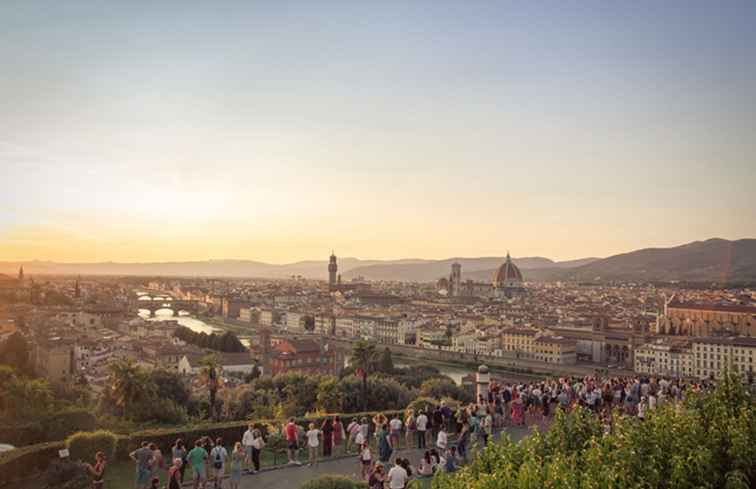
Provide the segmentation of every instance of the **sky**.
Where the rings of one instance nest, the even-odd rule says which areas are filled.
[[[5,0],[0,3],[0,260],[111,261],[159,261],[242,258],[278,263],[326,257],[334,249],[341,256],[380,259],[468,256],[543,256],[555,259],[604,256],[650,246],[671,246],[705,238],[756,238],[756,1],[530,1],[236,2],[150,1],[112,2]]]

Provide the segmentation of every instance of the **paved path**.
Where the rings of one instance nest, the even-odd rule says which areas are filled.
[[[327,474],[335,474],[347,476],[359,479],[359,467],[356,455],[319,462],[314,467],[303,466],[294,466],[268,470],[262,472],[255,475],[244,475],[239,489],[297,489],[304,483],[319,476]],[[415,449],[397,451],[397,455],[403,458],[408,458],[413,466],[417,466],[424,451]],[[506,429],[513,441],[518,441],[528,434],[528,429],[523,427],[511,428]]]

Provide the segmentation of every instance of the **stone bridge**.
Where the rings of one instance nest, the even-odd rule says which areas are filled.
[[[157,296],[145,295],[137,299],[132,301],[132,308],[137,312],[140,310],[148,310],[150,313],[150,317],[155,317],[156,311],[164,309],[171,310],[175,316],[181,311],[192,312],[197,312],[200,305],[200,301],[174,299],[168,296]],[[144,297],[148,297],[146,300]]]

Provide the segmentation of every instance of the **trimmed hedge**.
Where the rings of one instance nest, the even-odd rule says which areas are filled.
[[[0,425],[0,442],[9,444],[19,447],[50,441],[60,441],[72,434],[81,431],[93,431],[96,427],[96,418],[90,411],[83,409],[70,409],[48,416],[38,421],[23,423],[15,423],[11,425]]]
[[[46,470],[50,463],[59,458],[58,451],[65,447],[64,442],[49,442],[16,449],[0,454],[0,487],[7,485],[14,481],[31,475],[39,471]]]
[[[107,460],[112,460],[116,452],[116,447],[118,440],[114,433],[106,431],[96,431],[94,432],[79,432],[68,437],[65,442],[66,447],[70,450],[70,460],[93,463],[96,454],[99,450],[103,452]]]
[[[250,420],[189,426],[181,429],[157,429],[135,432],[127,436],[109,434],[115,440],[112,452],[105,454],[112,459],[126,460],[131,452],[140,446],[143,441],[155,442],[165,454],[169,452],[176,439],[181,438],[188,446],[201,436],[222,437],[228,444],[240,440],[249,423],[264,430],[271,424],[280,425],[280,421],[270,420]],[[0,454],[0,487],[4,487],[13,481],[47,469],[51,462],[58,459],[58,450],[65,448],[67,443],[60,441],[31,445]],[[319,424],[327,417],[340,416],[345,426],[354,418],[366,417],[370,419],[376,414],[380,412],[390,419],[397,413],[402,419],[405,411],[377,411],[375,412],[355,413],[297,418],[296,423],[305,427],[311,422]],[[90,462],[95,453],[89,449],[80,455],[75,454],[72,447],[71,460],[79,458]],[[84,436],[92,436],[92,433],[77,433],[69,438]],[[104,449],[99,449],[107,452],[109,448],[109,441]]]
[[[301,485],[299,489],[368,489],[367,483],[355,481],[354,480],[343,476],[331,475],[325,475],[309,481]]]

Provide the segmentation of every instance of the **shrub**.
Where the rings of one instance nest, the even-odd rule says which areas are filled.
[[[0,487],[4,485],[46,469],[50,463],[58,458],[58,451],[64,447],[63,442],[53,442],[49,443],[44,443],[16,449],[0,454]]]
[[[434,399],[426,397],[419,397],[410,402],[406,409],[412,409],[416,413],[422,410],[424,410],[426,413],[433,410],[439,403]]]
[[[94,460],[95,455],[98,451],[102,451],[107,459],[114,459],[117,443],[117,436],[111,432],[101,430],[93,432],[81,432],[73,434],[66,439],[65,445],[69,449],[71,460],[76,460],[90,462]]]
[[[325,475],[309,481],[302,485],[299,489],[367,489],[368,485],[364,482],[359,482],[343,476],[329,475]]]
[[[79,408],[66,410],[52,415],[45,419],[44,423],[47,440],[63,440],[71,434],[82,431],[94,431],[96,428],[96,418],[93,413],[89,410]]]
[[[16,423],[4,425],[0,425],[0,440],[4,443],[10,444],[18,447],[30,445],[42,442],[46,440],[46,434],[44,428],[40,422],[30,422],[26,423]]]
[[[91,486],[91,482],[85,465],[81,463],[73,462],[69,460],[56,460],[50,464],[46,474],[47,483],[49,488],[62,489],[83,489]]]

